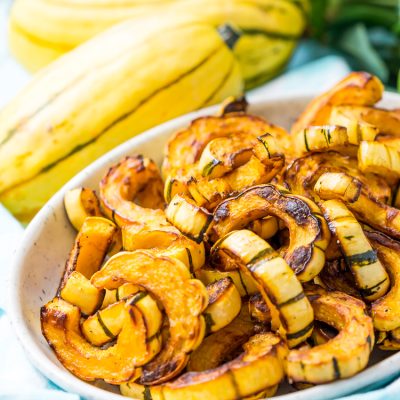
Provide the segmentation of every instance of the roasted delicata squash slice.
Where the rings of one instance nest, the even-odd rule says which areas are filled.
[[[122,226],[122,238],[124,250],[131,251],[142,249],[151,249],[152,253],[161,256],[173,257],[183,262],[192,273],[201,268],[205,262],[205,250],[203,242],[197,242],[185,236],[174,226],[162,227],[158,229],[152,229],[137,235],[137,230],[135,226],[129,225]]]
[[[389,206],[381,202],[368,193],[363,183],[359,180],[344,173],[324,173],[317,181],[314,189],[318,196],[323,199],[337,199],[343,201],[359,220],[395,238],[400,239],[400,210]]]
[[[107,382],[114,384],[125,382],[133,378],[138,367],[150,361],[160,349],[158,337],[148,343],[146,333],[146,326],[141,312],[133,306],[127,305],[124,310],[123,325],[115,344],[106,349],[102,349],[92,345],[82,336],[79,323],[81,316],[78,308],[61,299],[56,298],[41,308],[41,320],[42,332],[49,344],[54,350],[57,357],[64,366],[74,374],[83,380],[92,381],[96,379],[103,379]]]
[[[233,231],[217,241],[211,250],[211,255],[216,257],[220,253],[224,253],[229,257],[235,259],[243,270],[248,273],[258,282],[260,290],[271,312],[272,318],[272,328],[279,331],[287,339],[289,347],[293,347],[305,340],[311,334],[313,325],[313,311],[300,283],[293,271],[286,262],[268,243],[249,230]]]
[[[372,106],[381,99],[384,89],[382,82],[377,77],[365,72],[352,72],[332,88],[328,91],[314,98],[308,105],[293,125],[291,132],[296,133],[307,127],[314,125],[322,125],[327,124],[333,107],[346,104],[351,105]]]
[[[84,222],[75,240],[74,245],[69,255],[61,282],[59,287],[59,291],[64,287],[69,277],[73,271],[78,272],[88,279],[100,268],[111,244],[116,230],[115,224],[110,220],[100,217],[88,217]]]
[[[377,174],[387,178],[392,178],[396,179],[400,178],[400,153],[392,147],[385,145],[384,143],[363,141],[360,144],[358,151],[358,163],[359,169],[363,172],[369,172]]]
[[[147,331],[146,335],[148,340],[153,339],[160,329],[162,322],[162,314],[159,309],[155,300],[146,292],[140,291],[126,300],[121,300],[97,312],[89,317],[82,323],[81,328],[83,334],[88,341],[94,345],[101,346],[117,338],[123,326],[124,321],[126,304],[133,306],[139,309],[142,313]]]
[[[142,287],[156,298],[163,306],[169,321],[169,338],[159,355],[151,362],[144,366],[140,380],[144,384],[157,384],[169,380],[178,374],[187,364],[190,352],[199,345],[205,333],[205,323],[202,313],[208,305],[208,295],[204,285],[198,279],[191,279],[190,273],[184,264],[173,258],[155,256],[149,251],[122,252],[110,258],[101,270],[92,277],[92,284],[99,288],[115,289],[125,283],[131,283]]]
[[[101,309],[108,307],[111,304],[118,302],[127,298],[134,294],[138,293],[141,289],[139,287],[130,283],[126,283],[113,290],[105,290],[105,294]]]
[[[379,232],[365,231],[365,233],[377,253],[379,258],[388,272],[390,277],[391,285],[390,289],[386,295],[374,301],[371,305],[371,315],[376,329],[380,331],[389,331],[394,330],[400,327],[400,316],[399,312],[400,296],[400,243]]]
[[[271,134],[275,138],[280,142],[280,139],[290,137],[284,129],[268,123],[262,118],[240,112],[232,112],[219,116],[208,116],[198,118],[192,121],[189,127],[177,132],[168,142],[165,149],[165,156],[162,168],[162,174],[165,179],[169,176],[182,176],[182,172],[189,166],[197,164],[200,159],[202,154],[208,143],[215,139],[227,137],[232,137],[243,134],[250,134],[255,138],[260,137],[267,133]]]
[[[365,235],[360,224],[346,206],[340,200],[329,200],[322,203],[321,207],[332,231],[338,241],[340,247],[346,262],[353,274],[356,285],[365,299],[370,301],[375,300],[382,296],[388,291],[390,284],[389,277],[386,271],[378,257],[377,253],[372,247]]]
[[[72,271],[59,293],[59,297],[78,307],[83,315],[90,315],[101,307],[105,294],[104,290],[94,287],[89,280],[81,273],[76,271]]]
[[[400,113],[396,110],[389,110],[373,107],[350,105],[333,106],[330,118],[330,123],[346,126],[347,121],[357,121],[363,129],[371,129],[371,133],[374,129],[378,133],[389,135],[400,136]],[[375,140],[366,138],[362,140]]]
[[[349,142],[353,144],[358,144],[361,140],[374,141],[376,137],[380,132],[377,127],[357,117],[352,110],[365,108],[360,106],[334,106],[331,112],[328,123],[333,125],[337,125],[345,127],[347,129],[347,133],[349,137]],[[372,108],[365,107],[371,110]]]
[[[263,333],[251,337],[243,346],[243,352],[236,358],[216,368],[204,371],[186,373],[174,381],[159,386],[147,387],[138,387],[133,383],[127,383],[120,386],[122,394],[142,399],[151,398],[155,400],[185,400],[189,399],[196,400],[232,400],[254,395],[266,389],[276,385],[281,381],[284,375],[283,366],[283,360],[287,353],[287,349],[282,339],[271,333]]]
[[[147,227],[158,227],[167,225],[166,219],[163,210],[164,206],[163,191],[163,183],[156,164],[151,160],[138,155],[127,157],[117,164],[111,167],[103,178],[100,183],[100,198],[102,207],[107,216],[121,226],[127,224],[136,226],[139,232]]]
[[[294,135],[294,140],[295,148],[299,155],[314,151],[323,151],[334,150],[343,153],[352,155],[356,153],[357,149],[355,145],[359,143],[351,143],[346,127],[335,125],[324,125],[322,126],[311,126],[305,128]]]
[[[330,238],[329,230],[322,226],[327,223],[321,218],[317,217],[307,202],[300,198],[287,192],[281,192],[278,187],[271,184],[257,186],[244,191],[237,196],[226,200],[217,207],[214,213],[214,219],[212,230],[214,237],[222,237],[233,230],[246,227],[251,221],[262,218],[268,215],[273,215],[281,219],[289,230],[290,236],[290,243],[284,254],[285,260],[293,269],[301,281],[308,281],[314,278],[321,270],[325,262],[325,256],[324,251],[328,245]],[[319,208],[315,205],[314,211]]]
[[[324,383],[352,376],[363,369],[367,365],[374,342],[374,331],[371,317],[367,316],[365,304],[361,301],[338,291],[328,292],[318,286],[306,291],[314,310],[316,320],[324,322],[334,327],[339,333],[333,338],[325,343],[311,348],[307,347],[290,351],[286,363],[286,372],[290,382],[303,382],[315,384]]]
[[[226,277],[208,285],[206,288],[208,293],[209,301],[208,305],[204,313],[207,325],[207,332],[216,332],[230,323],[239,314],[242,304],[241,297],[232,279],[228,277]]]
[[[65,194],[64,199],[64,204],[67,215],[69,220],[75,229],[78,231],[80,230],[84,222],[87,217],[98,216],[102,216],[100,208],[100,204],[96,194],[93,190],[86,188],[81,187],[70,190]]]
[[[241,297],[248,296],[252,295],[258,292],[257,284],[253,278],[248,274],[243,273],[240,269],[231,270],[227,271],[221,271],[215,268],[208,266],[206,266],[195,272],[196,277],[202,281],[204,285],[209,285],[221,279],[227,278],[231,279],[234,283]]]
[[[289,166],[285,172],[284,177],[285,182],[289,185],[292,192],[315,200],[319,200],[314,190],[315,185],[322,174],[329,172],[341,172],[346,173],[358,179],[364,184],[367,189],[369,194],[385,204],[391,199],[392,193],[392,186],[388,184],[384,178],[370,173],[362,173],[358,168],[358,164],[357,159],[332,151],[321,153],[312,153],[297,159]]]
[[[166,216],[169,222],[173,224],[181,232],[188,237],[198,243],[202,242],[207,232],[212,221],[212,215],[207,210],[196,205],[194,201],[185,196],[177,194],[171,201],[166,209]]]

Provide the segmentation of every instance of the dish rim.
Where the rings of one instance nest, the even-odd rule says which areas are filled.
[[[179,117],[152,128],[130,139],[111,150],[90,164],[71,179],[58,191],[51,198],[42,208],[27,227],[15,255],[13,264],[11,268],[9,292],[9,314],[14,331],[26,354],[34,366],[49,379],[63,389],[75,393],[88,399],[109,400],[120,400],[126,397],[95,386],[76,377],[66,369],[55,364],[45,356],[36,342],[34,336],[24,319],[23,306],[19,296],[19,289],[26,263],[23,248],[32,246],[32,238],[47,215],[63,202],[63,196],[66,191],[79,185],[96,171],[108,164],[111,158],[122,157],[140,144],[154,140],[168,130],[176,130],[187,124],[193,119],[200,116],[215,113],[219,106],[211,106]],[[375,384],[380,380],[385,381],[396,375],[396,370],[400,370],[400,352],[397,352],[353,377],[314,387],[297,392],[285,394],[273,397],[278,400],[308,400],[331,399],[351,393],[361,388],[366,388]],[[312,97],[307,94],[292,96],[288,95],[265,97],[258,95],[253,98],[249,95],[249,101],[251,105],[261,106],[286,100],[295,101],[303,101]],[[400,94],[385,92],[384,97],[386,101],[394,101],[400,104]]]

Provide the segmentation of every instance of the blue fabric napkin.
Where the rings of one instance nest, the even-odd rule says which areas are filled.
[[[7,314],[7,308],[8,297],[3,295],[9,286],[7,282],[14,253],[18,245],[23,229],[9,213],[0,205],[0,353],[1,357],[0,370],[0,400],[80,400],[78,395],[64,392],[48,380],[30,364],[16,338],[9,321]],[[291,95],[320,92],[329,88],[349,72],[347,64],[340,58],[334,55],[327,56],[302,66],[305,60],[310,58],[310,50],[307,44],[306,46],[301,46],[296,54],[287,73],[260,88],[253,91],[249,96],[250,100],[267,94],[272,97],[283,94]],[[400,398],[400,379],[388,385],[386,381],[379,384],[386,385],[383,389],[370,391],[373,388],[368,388],[369,392],[346,397],[345,400],[394,400]],[[319,56],[326,54],[324,49],[319,48],[318,52],[312,49],[312,54]],[[2,73],[0,67],[0,87]],[[9,62],[6,69],[10,68]]]

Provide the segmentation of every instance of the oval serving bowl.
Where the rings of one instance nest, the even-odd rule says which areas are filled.
[[[163,156],[163,149],[167,140],[174,131],[188,125],[191,120],[199,116],[216,113],[217,107],[211,107],[173,120],[144,133],[119,146],[90,165],[64,186],[42,209],[26,229],[22,242],[17,252],[11,278],[11,318],[16,333],[28,356],[36,367],[51,380],[64,389],[91,400],[119,400],[126,398],[118,394],[116,388],[103,383],[90,384],[80,380],[67,371],[59,362],[41,334],[39,315],[40,307],[54,297],[69,252],[76,234],[66,216],[63,204],[64,193],[68,190],[82,185],[97,189],[100,180],[108,167],[126,155],[141,154],[151,158],[160,164]],[[282,384],[275,399],[284,400],[307,400],[332,399],[384,380],[388,379],[400,369],[400,353],[376,351],[367,369],[354,377],[296,392],[287,384]],[[249,111],[283,127],[288,128],[310,99],[309,97],[285,97],[269,100],[258,97],[256,101],[250,101],[251,105]],[[400,95],[386,93],[380,105],[389,108],[400,107]]]

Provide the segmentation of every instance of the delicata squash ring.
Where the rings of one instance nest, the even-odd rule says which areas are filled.
[[[233,230],[244,228],[252,221],[269,215],[273,215],[283,220],[290,232],[290,244],[284,255],[284,259],[292,268],[301,281],[308,281],[314,278],[323,268],[325,261],[325,250],[328,245],[330,237],[329,231],[322,226],[327,223],[322,219],[316,216],[314,211],[305,200],[288,192],[284,192],[274,185],[266,184],[253,187],[242,192],[237,196],[226,200],[217,207],[214,213],[214,222],[211,229],[215,238],[222,237]],[[319,208],[315,204],[315,209]]]
[[[271,312],[272,318],[272,328],[279,331],[287,340],[289,347],[293,347],[305,340],[312,332],[314,318],[312,308],[304,294],[302,286],[292,270],[268,243],[249,230],[233,231],[219,240],[211,249],[211,256],[217,256],[220,251],[237,261],[241,268],[248,273],[258,282],[260,290]]]
[[[81,316],[79,308],[59,298],[56,298],[41,308],[41,319],[42,331],[48,343],[54,350],[61,363],[75,375],[84,380],[91,381],[98,379],[104,379],[107,383],[117,384],[127,381],[136,376],[136,368],[150,361],[160,349],[160,343],[157,337],[148,343],[146,333],[146,326],[142,315],[139,310],[132,306],[128,305],[124,308],[124,322],[115,344],[105,349],[93,346],[82,336],[80,328],[80,320]]]
[[[400,315],[399,311],[400,297],[400,243],[379,232],[366,230],[365,234],[371,243],[373,247],[377,252],[378,256],[387,270],[391,279],[391,287],[387,294],[371,303],[371,315],[376,329],[380,331],[391,331],[400,327]]]
[[[341,292],[327,292],[318,286],[305,291],[313,307],[316,319],[331,325],[339,331],[337,336],[323,344],[310,348],[304,348],[290,351],[286,363],[286,371],[289,381],[318,384],[352,376],[363,369],[367,365],[374,342],[374,331],[371,318],[366,314],[365,303]]]
[[[367,192],[365,185],[359,180],[345,173],[324,173],[317,181],[314,189],[318,196],[323,199],[335,199],[342,200],[346,205],[356,216],[361,221],[395,238],[400,239],[400,210],[389,206],[379,201]]]
[[[167,224],[163,210],[164,206],[163,193],[163,183],[157,167],[153,161],[139,155],[127,157],[117,164],[110,168],[100,183],[100,198],[103,209],[107,216],[121,226],[127,224],[137,226],[138,232],[146,227],[159,227]],[[133,201],[136,200],[138,204]]]
[[[373,250],[363,231],[361,226],[354,216],[342,202],[338,200],[329,200],[321,203],[321,207],[328,222],[330,229],[337,239],[346,262],[353,274],[356,285],[366,300],[375,300],[382,296],[388,291],[390,283],[388,275],[385,269],[382,265],[375,250]]]
[[[145,400],[149,398],[156,400],[233,400],[245,398],[256,394],[278,384],[284,376],[283,365],[283,360],[287,353],[287,349],[282,339],[271,333],[263,333],[251,337],[243,346],[243,353],[236,358],[216,368],[203,371],[186,373],[174,381],[159,386],[147,387],[139,386],[132,383],[121,384],[121,392],[125,395]]]
[[[208,303],[208,296],[205,287],[199,280],[190,278],[190,273],[183,263],[173,258],[155,256],[150,251],[140,250],[133,252],[122,252],[110,258],[100,271],[92,277],[92,284],[99,288],[115,289],[125,283],[132,283],[141,287],[152,294],[155,298],[161,302],[168,318],[170,327],[168,340],[162,350],[154,360],[143,367],[141,379],[141,383],[148,385],[162,383],[176,376],[187,364],[190,352],[198,346],[205,334],[205,322],[202,314]]]

